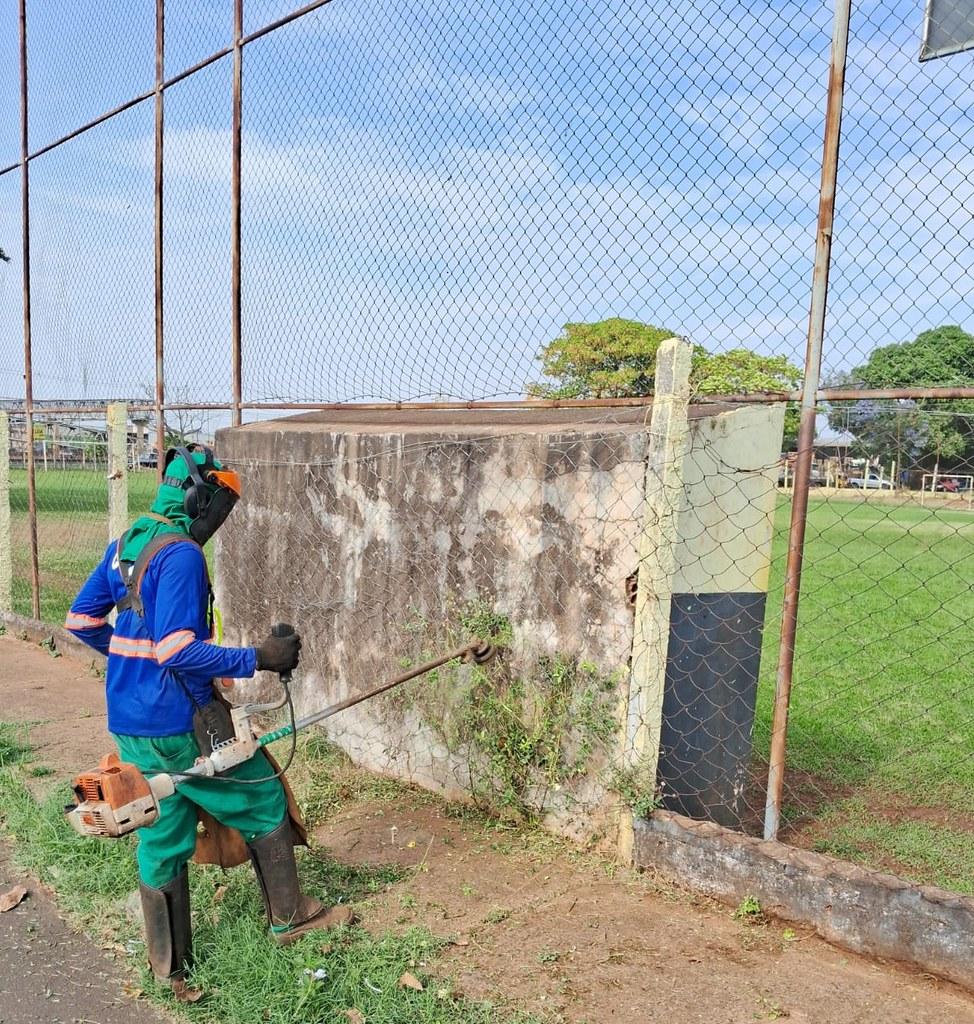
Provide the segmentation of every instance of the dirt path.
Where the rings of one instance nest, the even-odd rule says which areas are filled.
[[[734,919],[730,909],[581,856],[557,843],[533,842],[527,848],[498,828],[449,816],[438,803],[409,797],[399,802],[352,802],[316,833],[329,853],[346,862],[411,864],[416,871],[363,908],[363,924],[373,930],[421,925],[453,940],[442,967],[456,974],[461,992],[473,998],[501,998],[551,1021],[634,1024],[649,1022],[727,1024],[782,1019],[799,1024],[974,1024],[974,997],[908,970],[857,957],[779,923],[744,923]],[[109,749],[102,714],[101,682],[82,664],[0,636],[0,720],[30,720],[39,758],[65,778]],[[17,1021],[0,1002],[2,1024]],[[103,1024],[115,1018],[90,1016]]]
[[[171,1018],[143,1002],[136,1002],[125,995],[123,987],[128,975],[93,943],[69,927],[60,917],[51,897],[32,879],[25,876],[10,864],[7,848],[0,843],[0,893],[22,883],[28,890],[28,896],[14,909],[0,916],[0,1023],[5,1024],[171,1024]]]

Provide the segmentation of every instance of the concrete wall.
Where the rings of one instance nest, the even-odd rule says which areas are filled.
[[[403,693],[363,704],[329,721],[329,733],[358,763],[457,797],[505,783],[505,737],[480,717],[482,697],[509,696],[525,725],[515,738],[528,743],[545,715],[557,714],[565,729],[563,762],[558,773],[534,768],[515,777],[516,804],[544,812],[559,829],[577,836],[603,830],[613,802],[606,797],[619,761],[621,728],[629,695],[634,618],[625,582],[647,554],[645,536],[650,451],[646,409],[383,414],[355,411],[306,415],[223,431],[216,441],[221,458],[235,465],[245,477],[245,498],[218,536],[217,596],[231,641],[254,642],[275,620],[293,621],[304,637],[303,661],[294,686],[299,713],[308,713],[396,674],[400,666],[466,638],[471,622],[488,609],[510,621],[512,642],[483,688],[465,667],[405,687]],[[762,416],[762,459],[773,463],[780,443],[780,414],[764,409],[695,409],[688,430],[689,452],[711,452],[715,439],[733,434],[736,423]],[[767,547],[767,516],[748,517],[749,549]],[[553,697],[568,671],[574,692],[567,712]],[[702,555],[681,561],[689,573]],[[478,729],[488,737],[478,744],[470,738]]]

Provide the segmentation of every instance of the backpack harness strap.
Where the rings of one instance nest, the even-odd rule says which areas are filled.
[[[134,562],[122,561],[121,556],[128,533],[119,538],[117,549],[119,571],[127,592],[115,605],[117,613],[130,609],[142,619],[144,615],[144,608],[140,593],[142,581],[146,570],[152,558],[164,548],[177,543],[197,543],[187,536],[173,533],[162,534],[149,541],[142,550]],[[210,602],[212,606],[212,588]]]

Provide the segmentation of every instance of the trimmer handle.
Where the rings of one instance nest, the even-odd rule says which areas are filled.
[[[282,638],[294,635],[295,631],[293,626],[288,623],[280,622],[273,625],[271,629],[271,634],[276,637]],[[292,673],[288,671],[280,674],[280,679],[284,685],[289,685],[292,678]]]

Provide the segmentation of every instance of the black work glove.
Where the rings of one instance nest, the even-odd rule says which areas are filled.
[[[290,672],[298,666],[301,644],[300,637],[296,632],[283,637],[271,635],[256,649],[256,669],[280,673]]]

